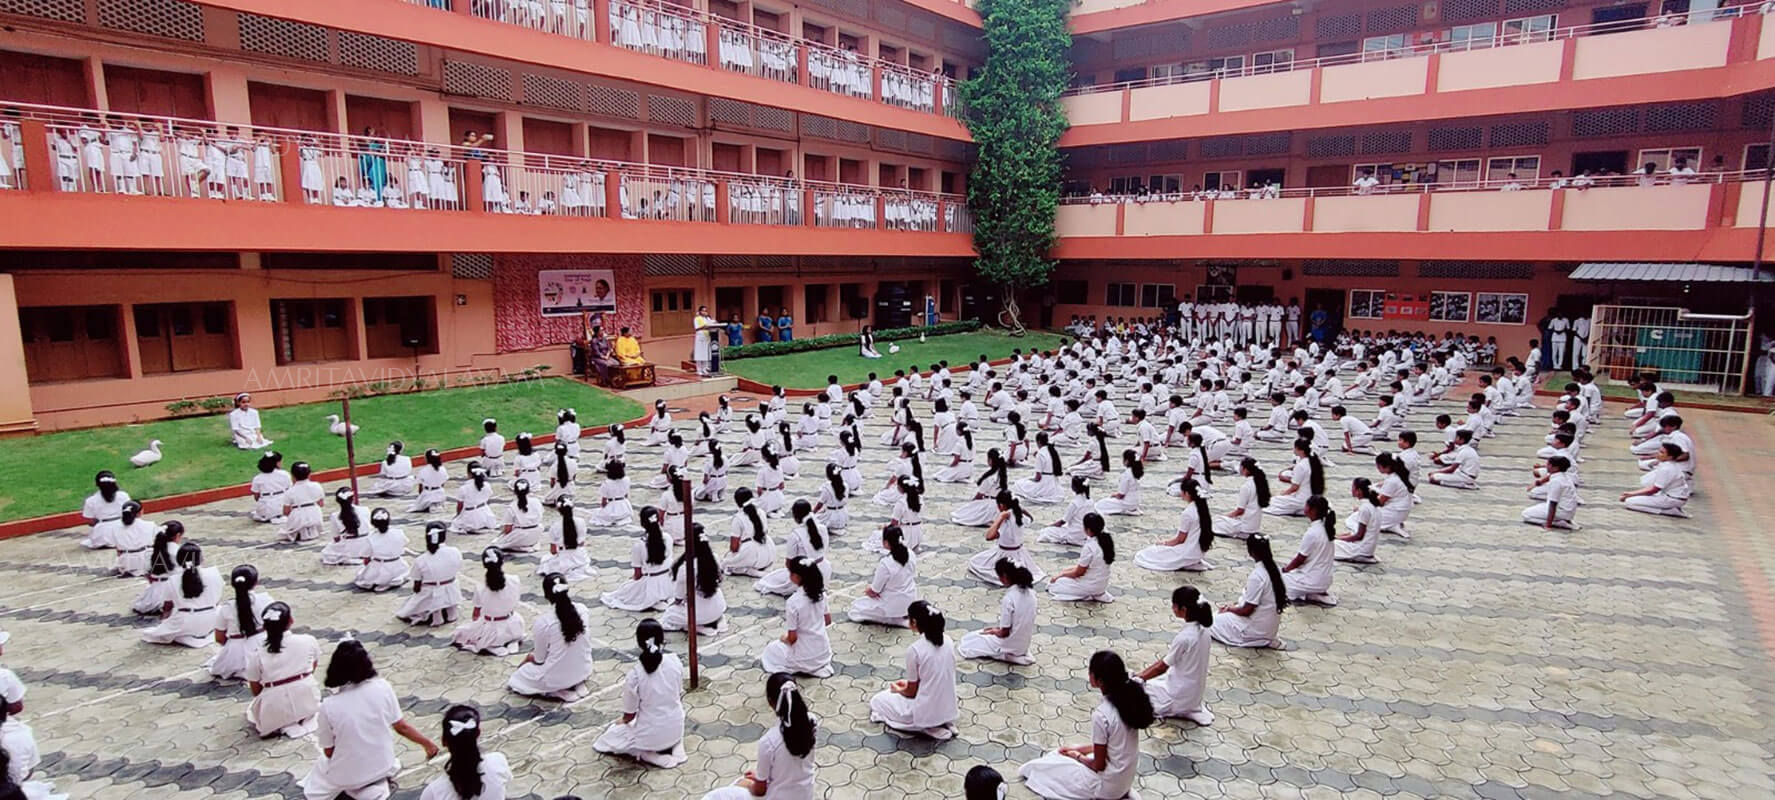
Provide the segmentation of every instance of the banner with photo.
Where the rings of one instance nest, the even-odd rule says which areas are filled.
[[[1524,293],[1498,293],[1480,292],[1475,294],[1475,322],[1486,324],[1525,325],[1528,317],[1528,295]]]
[[[538,272],[540,314],[545,317],[572,316],[587,312],[611,312],[616,310],[616,289],[613,270],[542,270]]]
[[[1429,305],[1429,319],[1433,321],[1452,322],[1468,322],[1471,315],[1471,293],[1463,292],[1432,291]]]

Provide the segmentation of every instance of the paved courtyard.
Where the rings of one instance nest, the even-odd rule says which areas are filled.
[[[1386,537],[1376,566],[1337,565],[1338,608],[1295,607],[1282,617],[1287,651],[1236,651],[1215,645],[1209,681],[1212,728],[1167,720],[1144,736],[1139,789],[1145,797],[1775,797],[1775,553],[1766,524],[1775,517],[1775,428],[1761,415],[1688,412],[1703,463],[1690,521],[1621,511],[1614,499],[1641,475],[1625,454],[1625,427],[1614,405],[1586,449],[1583,531],[1553,534],[1517,522],[1545,410],[1512,420],[1485,444],[1484,489],[1469,493],[1424,485],[1410,543]],[[600,576],[574,587],[598,646],[591,696],[567,706],[508,694],[504,680],[520,659],[468,655],[448,647],[450,629],[412,629],[392,617],[402,597],[352,592],[350,569],[319,566],[318,547],[271,544],[273,529],[247,519],[248,499],[157,515],[182,520],[213,566],[257,565],[269,593],[293,605],[299,627],[328,641],[355,632],[401,695],[408,718],[435,737],[448,704],[474,702],[487,720],[482,746],[511,758],[517,797],[697,797],[749,770],[754,741],[769,721],[756,654],[778,631],[782,601],[752,592],[750,579],[728,579],[729,627],[702,644],[704,688],[688,694],[687,764],[663,771],[595,753],[590,742],[618,713],[618,684],[632,662],[634,615],[601,607],[595,596],[627,578],[630,531],[596,531],[589,543]],[[140,582],[105,577],[111,555],[82,553],[71,530],[0,543],[0,626],[13,634],[2,660],[31,687],[25,715],[46,757],[40,773],[75,798],[295,798],[316,749],[312,741],[258,740],[245,725],[246,688],[210,681],[201,651],[141,644],[129,604]],[[868,721],[867,697],[899,677],[910,632],[839,622],[832,633],[837,675],[803,682],[821,724],[819,784],[824,797],[959,798],[962,774],[980,762],[1006,772],[1060,744],[1088,741],[1092,693],[1082,667],[1092,650],[1114,647],[1136,668],[1159,656],[1176,629],[1167,598],[1179,582],[1195,582],[1217,604],[1235,599],[1250,568],[1239,542],[1223,539],[1209,555],[1219,568],[1204,574],[1159,574],[1134,567],[1132,552],[1174,530],[1180,507],[1160,490],[1182,464],[1176,456],[1147,475],[1145,516],[1109,518],[1118,549],[1112,605],[1041,603],[1032,667],[963,661],[959,737],[943,743],[901,738]],[[947,525],[948,510],[972,496],[970,487],[933,483],[921,570],[920,589],[949,615],[952,636],[993,622],[999,593],[965,574],[964,560],[982,547],[981,529]],[[876,560],[860,544],[886,517],[864,497],[852,503],[853,525],[835,544],[834,617],[858,595]],[[442,767],[403,741],[400,798],[412,798]],[[1373,472],[1368,458],[1343,456],[1326,480],[1336,510],[1348,513],[1348,480]],[[1285,563],[1305,520],[1270,517],[1264,523]],[[807,456],[791,496],[814,494],[824,453]],[[878,489],[888,452],[872,441],[866,452],[866,492]],[[1050,573],[1071,563],[1070,548],[1036,544],[1037,558]],[[423,520],[387,504],[417,548]],[[1287,456],[1282,444],[1258,450],[1272,476]],[[635,474],[647,475],[658,454],[631,446]],[[1225,477],[1213,509],[1226,511],[1238,479]],[[541,604],[532,568],[520,567],[531,604]],[[731,502],[703,517],[724,532]],[[452,542],[472,554],[486,540],[455,536]],[[1414,414],[1414,428],[1427,431],[1433,412]],[[980,443],[998,440],[997,425],[984,425]],[[1060,507],[1036,507],[1045,525]]]

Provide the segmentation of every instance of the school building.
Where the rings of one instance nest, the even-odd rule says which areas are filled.
[[[607,324],[635,329],[651,360],[671,365],[688,356],[688,324],[698,305],[745,321],[786,308],[800,337],[899,323],[930,294],[945,317],[994,315],[996,289],[974,280],[966,188],[973,152],[955,87],[986,58],[977,12],[952,0],[304,0],[19,0],[0,3],[0,373],[0,432],[50,430],[163,416],[168,403],[253,390],[263,406],[321,398],[346,383],[569,365],[567,344],[585,333],[579,315],[546,315],[557,273],[610,275],[617,304]],[[1359,329],[1455,330],[1496,336],[1507,351],[1521,351],[1544,315],[1637,299],[1743,314],[1754,282],[1775,91],[1775,33],[1759,5],[1551,0],[1216,0],[1080,0],[1073,9],[1075,85],[1065,98],[1067,174],[1054,281],[1023,299],[1032,321],[1159,315],[1183,296],[1300,299]],[[1670,263],[1734,266],[1668,281]]]

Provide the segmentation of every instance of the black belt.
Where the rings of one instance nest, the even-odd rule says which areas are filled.
[[[453,578],[442,581],[434,582],[422,582],[422,586],[440,586],[452,584],[456,581]]]
[[[478,509],[486,507],[488,503],[482,503],[471,506],[465,506],[463,509],[464,512]]]
[[[150,549],[150,545],[138,548],[124,550],[122,549],[117,550],[118,555],[138,553]]]
[[[444,488],[445,484],[430,485],[422,483],[420,485],[422,490],[426,491],[441,490]]]
[[[1021,545],[1014,547],[1007,547],[999,544],[998,549],[1005,551],[1014,551],[1022,549]]]
[[[259,494],[259,498],[276,497],[281,496],[286,492],[283,490],[277,490],[279,491],[267,492],[263,492]]]
[[[503,621],[511,618],[514,614],[507,614],[507,615],[495,617],[488,616],[481,618],[490,622],[494,622]]]
[[[369,560],[380,563],[392,563],[402,561],[401,557],[384,558],[378,557],[373,557]]]
[[[171,575],[150,575],[147,579],[151,582],[166,582],[171,579]]]
[[[174,612],[180,612],[194,613],[213,610],[216,608],[215,604],[210,606],[191,608],[175,607]]]
[[[667,574],[671,571],[669,568],[651,572],[644,572],[642,576],[647,577],[659,576]]]
[[[272,688],[286,685],[309,678],[313,672],[306,672],[300,674],[280,679],[264,684],[262,688]]]
[[[121,516],[113,517],[101,518],[96,521],[99,523],[114,521],[120,521]]]

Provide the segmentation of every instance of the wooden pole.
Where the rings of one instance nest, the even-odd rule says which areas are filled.
[[[696,569],[697,563],[695,553],[698,542],[694,539],[692,516],[693,494],[688,477],[674,478],[676,486],[682,493],[684,513],[684,538],[686,550],[685,566],[686,572],[686,605],[687,655],[690,671],[690,686],[693,690],[700,687],[700,667],[698,654],[697,583]]]
[[[345,432],[346,451],[348,466],[348,476],[352,493],[355,499],[358,495],[358,482],[355,467],[354,436],[353,437],[349,400],[349,396],[341,397],[342,407],[342,415]]]

